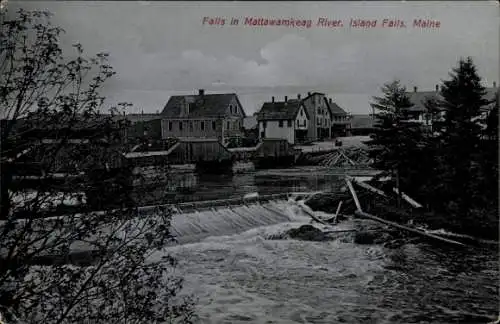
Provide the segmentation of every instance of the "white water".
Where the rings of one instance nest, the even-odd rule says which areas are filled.
[[[446,263],[462,265],[464,260],[476,260],[476,253],[469,254],[462,252],[448,258],[441,252],[429,253],[414,244],[407,244],[395,250],[389,250],[380,245],[359,245],[353,243],[352,233],[339,233],[335,240],[326,242],[314,242],[285,239],[270,239],[280,237],[288,230],[311,222],[311,218],[304,215],[296,204],[281,202],[271,206],[280,210],[285,216],[270,212],[261,206],[242,207],[178,215],[174,217],[173,225],[181,243],[166,250],[179,260],[178,273],[185,278],[184,294],[192,294],[198,298],[197,308],[198,322],[219,324],[230,323],[396,323],[423,322],[428,323],[471,322],[467,316],[494,316],[497,305],[497,268],[494,256],[489,261],[481,260],[478,270],[458,270]],[[321,229],[347,230],[359,225],[359,220],[347,220],[336,226],[313,225]],[[162,257],[160,253],[153,256],[153,260]]]
[[[232,211],[226,209],[210,212],[184,214],[174,218],[173,226],[181,243],[195,239],[201,229],[212,235],[198,242],[179,245],[169,248],[168,252],[176,256],[180,262],[180,271],[186,280],[185,293],[191,293],[199,298],[197,310],[201,323],[333,323],[339,319],[338,307],[331,308],[333,304],[342,305],[347,309],[360,298],[353,289],[371,281],[373,277],[372,273],[382,268],[382,255],[380,247],[368,248],[355,246],[348,234],[340,234],[339,240],[328,242],[306,242],[294,240],[268,240],[274,236],[279,236],[288,230],[306,224],[310,224],[311,218],[302,213],[297,205],[282,202],[278,204],[269,204],[283,213],[286,217],[270,212],[261,206],[239,207]],[[351,229],[353,224],[348,222],[335,227],[340,230]],[[341,293],[347,287],[351,292],[347,294]],[[325,225],[312,224],[320,229]]]
[[[292,211],[288,202],[281,201],[279,202],[271,202],[263,204],[255,204],[231,207],[225,207],[179,214],[174,215],[172,221],[172,232],[181,244],[197,241],[203,238],[214,236],[226,236],[244,232],[250,229],[255,228],[282,223],[286,223],[294,221],[298,219],[306,221],[311,219],[296,211]]]

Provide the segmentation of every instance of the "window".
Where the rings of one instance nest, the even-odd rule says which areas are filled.
[[[267,123],[265,120],[263,123],[263,128],[266,128],[267,127]]]
[[[226,126],[228,127],[226,127],[229,131],[230,127],[230,123],[228,120]]]
[[[290,127],[292,127],[292,120],[288,120],[287,126]]]
[[[205,129],[205,125],[204,121],[201,121],[200,123],[200,127],[202,131]]]
[[[172,131],[173,126],[171,121],[169,121],[168,124],[168,130],[171,131]]]
[[[283,120],[280,120],[279,123],[279,127],[282,128],[283,126]]]
[[[296,120],[296,126],[299,127],[299,120]]]
[[[191,120],[189,123],[190,131],[194,131],[193,130],[194,126],[193,128],[193,123]]]
[[[304,112],[301,108],[300,112],[300,116],[303,117],[304,116]]]
[[[229,105],[230,113],[231,114],[233,114],[233,105]]]
[[[181,121],[179,121],[179,130],[182,131],[183,129],[183,122]]]
[[[216,122],[214,121],[212,121],[212,130],[216,130]]]

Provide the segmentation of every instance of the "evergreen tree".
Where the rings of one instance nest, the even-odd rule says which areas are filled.
[[[450,211],[467,218],[473,206],[473,200],[482,194],[477,191],[477,178],[479,170],[479,153],[481,134],[481,127],[478,122],[482,109],[489,103],[485,98],[485,89],[481,84],[481,79],[477,73],[476,68],[471,58],[460,60],[458,65],[450,75],[451,79],[443,83],[441,94],[443,98],[439,106],[446,113],[440,131],[439,142],[441,146],[442,159],[440,181],[442,185],[441,189],[448,191],[445,196],[450,203]]]
[[[370,155],[374,162],[374,167],[392,175],[396,180],[396,185],[403,191],[410,192],[413,179],[415,178],[415,167],[417,169],[418,153],[421,148],[422,132],[418,124],[409,121],[407,113],[409,108],[413,106],[406,92],[406,88],[400,85],[400,82],[396,80],[383,86],[382,93],[385,95],[381,97],[374,97],[374,101],[371,105],[373,109],[377,111],[376,115],[375,132],[371,139],[367,144],[371,146]]]

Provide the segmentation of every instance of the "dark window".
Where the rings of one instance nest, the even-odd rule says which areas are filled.
[[[229,131],[230,127],[230,123],[231,122],[227,121],[227,128]]]
[[[216,130],[216,122],[214,121],[212,121],[212,129],[215,130]]]
[[[189,123],[190,127],[190,131],[193,131],[193,122],[192,121]]]
[[[265,121],[263,121],[263,128],[266,128],[267,126],[267,122]]]
[[[301,108],[300,115],[302,118],[304,116],[304,112]]]
[[[279,123],[279,127],[282,128],[283,126],[283,120],[280,120]]]
[[[183,129],[183,122],[181,121],[179,121],[179,130],[182,131]]]
[[[233,112],[233,106],[231,105],[229,105],[230,114],[234,113]]]
[[[291,127],[292,127],[292,120],[288,120],[288,125],[286,126]]]
[[[204,130],[205,126],[204,121],[201,121],[200,126],[201,130]]]
[[[169,123],[168,121],[168,127],[169,131],[172,131],[172,127],[173,127],[171,120]]]

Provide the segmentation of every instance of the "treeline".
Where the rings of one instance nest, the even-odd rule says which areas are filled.
[[[405,89],[397,80],[382,87],[383,96],[374,98],[372,106],[377,112],[375,130],[368,144],[371,148],[370,154],[374,161],[374,167],[384,171],[392,176],[393,184],[425,206],[426,212],[424,221],[430,226],[490,238],[498,238],[498,119],[499,97],[497,89],[493,98],[481,84],[481,79],[471,58],[460,60],[457,67],[453,69],[449,76],[449,80],[443,81],[438,93],[425,101],[426,113],[429,123],[417,122],[412,112],[414,105]]]

